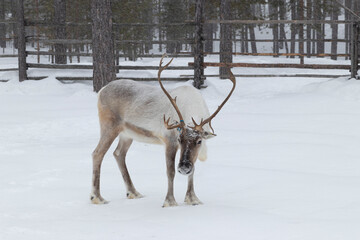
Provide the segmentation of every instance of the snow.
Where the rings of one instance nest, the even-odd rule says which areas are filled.
[[[237,88],[229,101],[213,121],[216,137],[208,141],[208,161],[197,162],[195,174],[195,192],[204,205],[190,206],[183,204],[188,179],[178,173],[175,179],[175,196],[180,207],[161,208],[167,189],[164,150],[162,146],[139,143],[134,143],[128,152],[128,167],[136,188],[145,198],[128,200],[122,178],[112,154],[115,148],[115,142],[105,157],[102,168],[101,188],[102,194],[110,203],[106,205],[92,205],[89,200],[92,170],[91,154],[99,138],[99,130],[96,105],[97,98],[90,83],[63,84],[55,80],[55,76],[80,76],[78,71],[58,72],[32,69],[29,74],[50,76],[46,80],[17,83],[16,72],[0,72],[0,78],[11,79],[6,83],[0,83],[0,177],[0,240],[37,239],[183,239],[310,240],[360,239],[360,147],[360,82],[343,77],[334,79],[298,78],[237,78]],[[208,78],[206,82],[208,87],[201,91],[211,111],[215,111],[232,86],[231,81]],[[287,73],[313,73],[310,69],[280,69]],[[259,69],[238,69],[234,73],[258,73]],[[192,82],[165,83],[165,88],[171,88]],[[178,76],[184,72],[164,71],[164,76]],[[144,65],[157,65],[159,59],[144,60]],[[156,71],[145,71],[139,76],[155,76]],[[344,75],[349,73],[343,70],[332,70],[334,74]],[[207,74],[216,73],[217,68],[206,68]],[[263,57],[256,61],[271,62],[276,60]],[[187,60],[174,59],[174,65],[180,65]],[[278,73],[279,70],[265,69],[265,73]],[[328,59],[314,60],[319,63],[330,63]],[[315,70],[324,73],[329,74],[329,70]],[[281,59],[288,62],[297,60]]]

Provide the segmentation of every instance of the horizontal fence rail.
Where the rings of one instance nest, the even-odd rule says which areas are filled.
[[[5,69],[0,69],[0,71],[18,71],[18,68],[7,68]]]
[[[91,77],[75,77],[57,76],[56,79],[60,81],[91,81],[94,79]],[[119,80],[126,80],[145,81],[158,81],[158,78],[145,78],[127,77],[117,77],[114,79]],[[172,78],[166,77],[162,77],[161,80],[164,81],[186,81],[193,80],[193,77],[181,77],[175,78],[177,77]],[[29,75],[28,80],[42,80],[48,77],[49,76],[30,76]],[[8,80],[2,80],[5,82]]]
[[[27,67],[30,68],[40,68],[61,69],[93,69],[93,66],[91,65],[70,64],[43,64],[31,63],[27,63]],[[159,66],[115,66],[116,69],[129,70],[159,70]],[[192,66],[170,66],[166,69],[169,70],[192,70],[195,68]]]
[[[9,58],[14,57],[18,57],[18,55],[16,54],[5,54],[1,55],[0,53],[0,58],[6,58],[11,57]]]
[[[238,20],[207,20],[202,22],[202,24],[254,24],[258,25],[267,24],[351,24],[355,21],[343,20]],[[91,26],[92,22],[82,22],[78,23],[72,22],[67,22],[62,24],[54,22],[49,21],[45,21],[39,20],[40,21],[30,20],[25,20],[25,26],[48,26],[52,27],[67,26]],[[194,26],[196,23],[192,20],[188,20],[184,23],[113,23],[113,26],[151,26],[155,27],[162,26]],[[9,23],[17,23],[15,22],[6,22]]]
[[[68,52],[56,53],[52,51],[26,51],[27,55],[42,55],[51,56],[56,55],[75,56],[79,56],[92,57],[92,53],[74,52]],[[158,58],[162,57],[162,54],[140,54],[136,56],[142,58]],[[188,54],[169,54],[166,56],[171,57],[181,58],[184,57],[193,57],[194,55],[190,53]],[[125,54],[115,54],[115,57],[127,57],[127,55]],[[17,57],[17,55],[9,55],[8,57],[15,56],[13,57]],[[6,55],[0,55],[0,57],[4,56],[8,56]]]
[[[74,52],[67,52],[57,53],[49,51],[26,51],[26,54],[29,55],[45,55],[49,56],[57,55],[74,56],[80,56],[91,57],[92,55],[92,53]]]
[[[202,67],[237,67],[258,68],[294,68],[315,69],[341,69],[350,70],[351,66],[349,65],[340,65],[336,64],[332,65],[318,64],[293,64],[271,63],[262,63],[258,64],[254,63],[228,63],[208,62],[204,62]],[[188,66],[192,66],[195,64],[191,62]]]
[[[290,42],[329,42],[349,42],[349,40],[343,39],[280,39],[277,41],[281,43]],[[274,42],[274,40],[272,39],[246,39],[247,42]],[[209,41],[207,40],[216,41],[221,41],[221,39],[205,39],[202,41]],[[242,41],[244,39],[230,39],[230,41],[234,42],[238,41]]]
[[[92,40],[86,39],[82,40],[72,39],[37,39],[32,37],[27,39],[27,42],[37,42],[51,45],[52,44],[64,44],[68,45],[77,44],[92,44]],[[196,42],[192,39],[182,39],[174,40],[168,39],[170,40],[115,40],[115,43],[120,44],[132,43],[143,44],[147,43],[151,44],[155,44],[176,43],[189,44],[193,44]]]
[[[208,20],[204,21],[204,24],[253,24],[257,25],[268,24],[350,24],[354,23],[354,21],[344,20]]]
[[[288,53],[242,53],[234,52],[232,53],[228,53],[228,54],[244,56],[285,56],[289,57],[294,56],[305,57],[309,56],[322,57],[329,57],[333,56],[344,57],[348,57],[351,55],[349,54],[312,54]],[[220,52],[206,52],[203,54],[207,55],[211,55],[211,54],[215,55],[224,54]]]
[[[1,19],[0,24],[16,24],[17,22],[13,20],[2,20]]]
[[[75,26],[91,26],[93,22],[70,22],[60,23],[48,21],[36,20],[25,20],[25,25],[28,26],[44,26],[48,27]],[[146,26],[158,27],[167,26],[192,26],[196,23],[190,21],[189,22],[177,23],[118,23],[114,22],[113,25],[114,27],[125,26],[137,26],[141,27]]]
[[[304,77],[309,78],[307,77],[314,78],[332,78],[343,77],[347,77],[350,75],[346,75],[326,74],[234,74],[235,77],[252,78],[259,78],[278,77],[291,77],[289,78],[295,77]],[[221,75],[215,74],[207,74],[203,76],[206,77],[221,77]],[[189,75],[180,75],[180,77],[189,77]]]

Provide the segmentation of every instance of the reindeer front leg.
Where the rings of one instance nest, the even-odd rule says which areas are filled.
[[[174,197],[173,184],[175,173],[175,159],[177,150],[177,146],[166,145],[166,164],[167,168],[168,186],[168,191],[164,202],[163,207],[167,207],[176,206],[178,205]]]
[[[199,200],[194,191],[194,186],[193,182],[194,170],[196,169],[194,169],[191,175],[188,176],[188,186],[185,198],[185,202],[190,205],[198,205],[203,203]]]

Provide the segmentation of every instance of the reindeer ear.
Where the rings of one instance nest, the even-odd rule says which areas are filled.
[[[212,138],[216,136],[216,134],[211,133],[207,131],[203,131],[205,132],[202,132],[202,138],[204,139],[208,139]]]

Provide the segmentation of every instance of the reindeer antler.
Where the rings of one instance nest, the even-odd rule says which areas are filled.
[[[203,131],[203,126],[208,123],[213,133],[214,133],[214,131],[211,125],[211,120],[218,114],[221,109],[225,104],[228,100],[232,94],[236,86],[236,80],[234,76],[229,67],[228,65],[227,68],[227,69],[229,73],[230,77],[229,77],[233,84],[233,86],[230,92],[223,102],[222,103],[212,115],[208,118],[204,120],[202,118],[200,124],[197,124],[193,118],[192,117],[193,124],[194,122],[194,127],[189,127],[191,128],[198,131]]]
[[[163,68],[162,65],[164,57],[166,57],[166,52],[162,57],[160,61],[158,75],[158,81],[160,85],[161,88],[170,101],[172,105],[175,109],[178,115],[180,120],[179,124],[171,124],[169,125],[170,118],[169,117],[166,121],[165,114],[164,115],[164,123],[168,130],[169,129],[179,128],[185,130],[185,123],[183,119],[182,115],[176,103],[176,97],[174,98],[172,98],[170,94],[167,92],[162,83],[161,80],[160,75],[161,77],[161,72],[167,68],[173,60],[175,58],[172,58]]]

